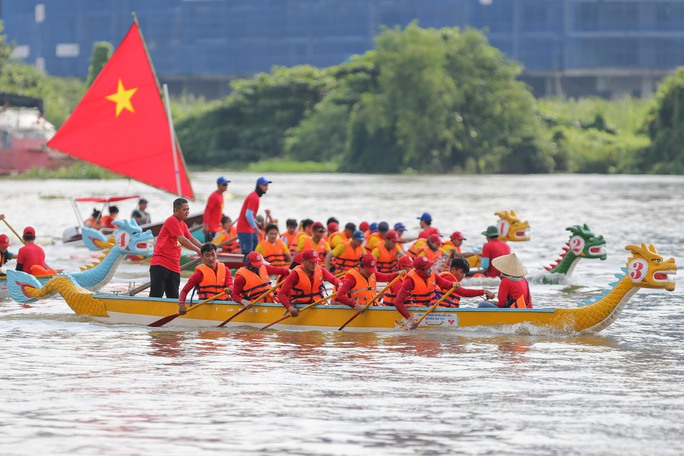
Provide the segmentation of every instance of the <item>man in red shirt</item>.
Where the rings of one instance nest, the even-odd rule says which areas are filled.
[[[205,236],[205,242],[211,242],[216,234],[218,232],[222,230],[221,219],[223,215],[224,199],[223,194],[227,189],[229,181],[223,177],[219,177],[217,180],[217,190],[211,193],[207,201],[203,217],[203,232]]]
[[[191,250],[201,255],[202,244],[191,235],[185,222],[189,215],[189,205],[187,200],[183,198],[177,198],[173,203],[173,215],[166,219],[156,240],[154,251],[150,263],[150,297],[161,297],[165,294],[167,298],[177,299],[179,295],[181,246]]]
[[[324,286],[324,282],[328,282],[336,286],[340,286],[340,280],[327,270],[323,268],[319,264],[322,260],[321,256],[313,249],[309,249],[301,252],[302,263],[291,271],[285,280],[277,296],[282,305],[290,312],[291,316],[295,317],[300,313],[294,305],[314,303],[314,301],[323,297]]]
[[[503,241],[499,240],[499,229],[495,226],[488,226],[486,231],[481,233],[487,237],[488,242],[483,246],[480,261],[481,267],[487,277],[500,277],[500,271],[491,263],[495,258],[512,253],[511,252],[510,247]]]
[[[258,177],[255,190],[248,195],[245,200],[241,209],[237,223],[237,232],[242,252],[245,255],[253,251],[258,243],[258,236],[257,232],[259,228],[257,224],[256,218],[259,207],[260,197],[267,193],[268,185],[273,182],[263,177]]]
[[[35,231],[33,227],[27,226],[23,232],[22,239],[25,241],[25,245],[19,249],[17,256],[17,260],[16,270],[21,271],[35,275],[54,274],[57,272],[49,268],[45,262],[45,254],[43,248],[34,243],[35,239]]]
[[[230,269],[226,267],[223,263],[217,261],[217,249],[215,245],[210,243],[205,243],[201,248],[201,253],[202,265],[197,266],[193,274],[181,291],[179,299],[179,314],[183,316],[186,312],[185,304],[187,295],[194,287],[197,291],[198,299],[201,301],[222,292],[229,296],[232,292],[233,281]]]
[[[532,300],[528,282],[524,277],[527,273],[527,269],[517,257],[515,253],[504,255],[498,257],[492,261],[494,265],[501,273],[501,281],[498,291],[498,301],[495,303],[485,301],[480,303],[478,307],[485,308],[532,308]]]
[[[385,282],[390,282],[400,274],[398,273],[382,273],[377,271],[377,259],[371,254],[364,254],[360,261],[359,267],[349,270],[342,280],[337,296],[335,300],[359,311],[363,310],[364,305],[375,297],[378,293],[376,286],[376,281]]]

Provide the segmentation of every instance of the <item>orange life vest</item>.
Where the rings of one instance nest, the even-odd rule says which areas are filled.
[[[289,249],[291,255],[294,255],[297,249],[297,240],[300,232],[296,231],[291,234],[286,231],[281,235],[281,239],[286,243]]]
[[[413,269],[406,275],[414,281],[414,287],[407,299],[411,305],[428,306],[435,300],[435,273],[431,272],[430,276],[426,280],[419,276],[415,269]]]
[[[368,279],[367,279],[361,275],[358,269],[349,269],[347,275],[353,276],[355,280],[355,286],[350,289],[348,296],[352,299],[358,300],[358,304],[365,304],[373,299],[377,295],[376,278],[374,273],[370,275]],[[377,305],[377,301],[373,304]]]
[[[370,235],[367,239],[365,244],[365,248],[368,253],[372,252],[373,249],[381,243],[384,243],[385,240],[381,234],[377,232],[375,232]]]
[[[267,241],[259,242],[263,249],[263,256],[266,261],[275,266],[289,266],[289,263],[287,262],[285,253],[288,249],[284,242],[279,239],[276,239],[276,244],[274,245]]]
[[[202,281],[195,288],[199,299],[203,300],[222,292],[225,290],[225,284],[227,272],[227,268],[222,262],[217,262],[217,269],[215,273],[211,268],[204,264],[199,265],[194,269],[202,271],[203,276]]]
[[[460,247],[456,247],[453,243],[452,241],[447,241],[443,243],[442,247],[441,247],[444,252],[450,252],[452,248],[453,249],[456,249],[456,253],[462,253],[462,248]]]
[[[420,255],[421,252],[426,249],[429,250],[427,246],[427,242],[426,240],[421,238],[414,242],[406,253],[413,259]]]
[[[236,225],[232,225],[228,233],[224,228],[216,234],[212,241],[213,244],[218,245],[222,244],[230,239],[238,238],[237,237]],[[227,244],[222,245],[220,249],[224,252],[233,253],[239,253],[240,251],[239,241],[237,239]]]
[[[336,247],[338,245],[348,239],[346,237],[343,232],[337,231],[336,231],[332,233],[327,237],[329,243],[331,247],[331,249]]]
[[[246,281],[241,294],[242,298],[252,301],[271,288],[271,283],[265,266],[260,266],[258,275],[251,271],[245,267],[242,267],[236,272],[236,276],[242,276]],[[266,296],[266,297],[259,300],[259,302],[273,302],[273,292]]]
[[[301,265],[296,267],[292,270],[298,274],[298,283],[292,287],[290,300],[292,304],[306,304],[311,303],[318,299],[322,298],[324,289],[323,280],[323,274],[320,266],[316,266],[312,279],[306,274]]]
[[[394,306],[394,303],[396,299],[397,294],[392,291],[392,287],[388,288],[383,295],[383,301],[384,305]],[[402,286],[404,278],[399,278],[395,284],[397,290],[401,289],[401,284]]]
[[[329,245],[325,239],[321,238],[315,246],[312,236],[307,236],[304,241],[303,248],[300,250],[303,251],[309,249],[315,249],[319,254],[326,255],[329,249]]]
[[[449,307],[458,308],[460,305],[460,296],[455,293],[457,292],[453,292],[445,299],[444,299],[440,305],[442,307]],[[444,289],[437,284],[436,296],[439,300],[449,289]],[[439,275],[455,282],[457,279],[452,273],[448,272],[444,272]]]
[[[377,256],[377,268],[379,272],[386,273],[392,273],[397,271],[398,251],[396,247],[390,251],[385,247],[384,242],[375,247],[373,251],[378,250],[379,252],[379,256]]]
[[[346,271],[356,267],[359,263],[360,258],[362,257],[364,252],[362,247],[360,244],[357,248],[352,248],[350,240],[344,240],[345,249],[344,253],[339,256],[334,258],[334,265],[336,271]]]

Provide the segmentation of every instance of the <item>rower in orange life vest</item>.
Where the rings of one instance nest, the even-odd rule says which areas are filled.
[[[377,267],[377,261],[372,254],[365,254],[361,259],[359,267],[347,271],[338,290],[338,294],[335,300],[351,307],[358,311],[363,311],[365,304],[374,299],[378,292],[377,287],[377,281],[385,282],[389,282],[401,274],[396,272],[389,274],[378,272]],[[380,305],[376,300],[375,305]]]
[[[266,262],[267,262],[274,266],[286,267],[291,263],[292,257],[287,246],[279,237],[278,225],[270,224],[265,227],[266,239],[261,241],[260,241],[255,250],[263,256]]]
[[[312,230],[312,236],[302,236],[299,241],[297,251],[303,251],[309,249],[314,249],[324,258],[331,249],[329,243],[324,238],[325,228],[321,222],[316,222],[311,226]]]
[[[389,231],[389,225],[386,221],[382,221],[377,224],[377,232],[372,233],[366,240],[365,247],[366,253],[372,253],[373,249],[379,244],[383,243],[385,240],[385,236]]]
[[[252,306],[254,300],[260,296],[272,287],[269,275],[280,275],[285,276],[291,272],[287,267],[279,267],[268,264],[260,253],[255,251],[250,253],[246,256],[245,265],[237,270],[233,285],[232,301],[241,303],[244,307],[248,308]],[[273,294],[269,294],[258,301],[260,302],[274,302]]]
[[[322,260],[316,251],[311,248],[302,252],[302,263],[291,271],[285,280],[277,296],[282,305],[287,309],[291,316],[295,317],[299,315],[299,311],[295,305],[314,303],[313,302],[324,297],[324,282],[328,282],[336,286],[340,285],[340,280],[319,265]]]
[[[398,259],[405,255],[398,244],[399,240],[397,233],[393,230],[389,230],[384,236],[384,241],[376,245],[371,254],[376,258],[378,263],[377,266],[379,272],[386,273],[396,272],[398,269],[397,263]]]
[[[398,312],[407,320],[406,325],[407,329],[414,329],[417,325],[417,321],[406,309],[406,305],[413,306],[429,306],[437,300],[435,290],[437,286],[447,289],[460,287],[460,282],[453,281],[435,274],[431,268],[434,262],[423,256],[418,256],[414,261],[413,268],[404,280],[395,300],[394,304]]]
[[[440,306],[458,308],[460,304],[461,297],[474,297],[485,296],[485,299],[492,299],[495,295],[493,292],[482,289],[472,289],[460,287],[445,298]],[[439,275],[451,281],[461,282],[468,272],[470,268],[469,263],[462,257],[456,257],[451,262],[449,266],[449,270],[442,273]],[[449,289],[437,285],[436,295],[439,300]]]
[[[0,234],[0,267],[3,267],[7,262],[15,257],[15,254],[7,250],[10,244],[9,237],[5,234]],[[5,273],[0,269],[0,273],[4,278]]]
[[[296,239],[300,232],[297,229],[297,223],[296,219],[286,219],[286,232],[282,233],[281,239],[288,247],[290,254],[294,255],[297,247],[297,243]]]
[[[221,229],[216,233],[211,242],[218,247],[220,244],[222,252],[233,253],[240,253],[240,248],[237,236],[237,232],[235,224],[232,221],[230,217],[223,215],[221,218]],[[233,240],[230,242],[226,241]]]
[[[329,217],[326,222],[326,228],[327,226],[326,232],[324,236],[325,239],[332,247],[331,238],[339,233],[339,221],[334,217]]]
[[[198,300],[204,300],[219,293],[225,293],[228,298],[232,293],[233,279],[230,270],[222,263],[217,261],[217,250],[216,245],[209,243],[204,243],[200,250],[202,264],[197,266],[193,274],[180,292],[179,299],[179,314],[183,316],[186,312],[186,298],[189,292],[194,288],[197,293]]]
[[[340,243],[331,251],[326,254],[325,261],[325,269],[332,271],[337,272],[350,270],[358,265],[360,260],[364,253],[363,244],[365,237],[362,231],[357,230],[353,232],[351,240],[346,240]]]
[[[403,278],[400,278],[388,289],[383,296],[383,304],[389,306],[393,306],[397,295],[403,283]],[[397,264],[399,271],[404,271],[407,273],[413,269],[413,261],[408,255],[404,255],[398,259]]]
[[[112,222],[117,219],[119,211],[118,207],[113,205],[108,207],[109,214],[102,217],[100,223],[101,227],[103,228],[116,229]]]
[[[532,308],[532,300],[528,283],[524,276],[527,274],[527,269],[517,257],[515,253],[500,256],[491,261],[495,268],[500,271],[501,282],[498,291],[498,301],[495,303],[485,301],[480,303],[478,307],[485,308]]]
[[[295,239],[295,246],[294,253],[298,253],[304,250],[300,248],[301,243],[304,242],[304,239],[309,238],[313,235],[313,228],[314,220],[308,219],[303,219],[300,223],[300,230],[298,234]],[[291,253],[293,253],[292,250],[291,248]]]
[[[430,261],[435,261],[446,253],[441,249],[442,242],[439,234],[431,234],[428,239],[420,238],[412,245],[407,253],[410,256],[415,260],[417,256],[426,256]]]
[[[339,232],[334,232],[328,236],[328,241],[333,252],[335,248],[342,243],[347,242],[352,240],[353,233],[356,231],[356,224],[349,222],[346,223],[343,231]]]

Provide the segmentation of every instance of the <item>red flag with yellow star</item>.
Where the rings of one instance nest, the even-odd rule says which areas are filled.
[[[194,196],[180,148],[176,142],[171,140],[171,129],[158,84],[137,23],[133,23],[124,39],[71,115],[47,145],[54,149],[175,194],[190,198]],[[179,177],[180,189],[178,187],[177,172]]]

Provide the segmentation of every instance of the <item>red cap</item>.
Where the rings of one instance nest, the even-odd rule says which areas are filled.
[[[293,262],[297,264],[301,264],[303,261],[303,252],[300,252],[296,254],[293,259]]]
[[[260,253],[253,251],[254,252],[250,252],[247,256],[247,261],[254,267],[259,267],[267,264],[263,257]]]
[[[334,222],[330,222],[327,226],[329,232],[333,232],[338,230],[339,226],[338,223]]]
[[[441,238],[439,234],[431,234],[428,239],[432,243],[441,245],[442,243]]]
[[[377,261],[375,257],[371,254],[364,254],[361,259],[361,264],[367,272],[371,273],[375,273],[377,269],[376,267],[377,263]]]
[[[324,226],[321,222],[314,222],[312,226],[312,230],[316,231],[318,229],[325,229]]]
[[[307,249],[302,252],[302,260],[305,261],[315,262],[317,263],[323,261],[318,254],[314,249]]]
[[[10,244],[8,236],[4,234],[0,234],[0,246],[4,247],[8,247]]]
[[[35,236],[35,231],[33,227],[28,226],[24,228],[23,235],[24,236]]]
[[[466,240],[466,239],[460,231],[456,231],[451,234],[450,239],[462,240]]]
[[[362,221],[359,226],[359,229],[362,231],[367,231],[369,228],[369,223],[365,221]]]
[[[393,230],[389,230],[384,236],[386,240],[395,241],[393,242],[398,242],[399,240],[397,232]]]
[[[429,260],[427,257],[423,256],[417,256],[413,261],[413,265],[415,269],[427,269],[431,267],[434,263],[435,262]]]
[[[401,256],[398,260],[397,264],[399,268],[407,266],[413,266],[413,260],[407,255]]]

